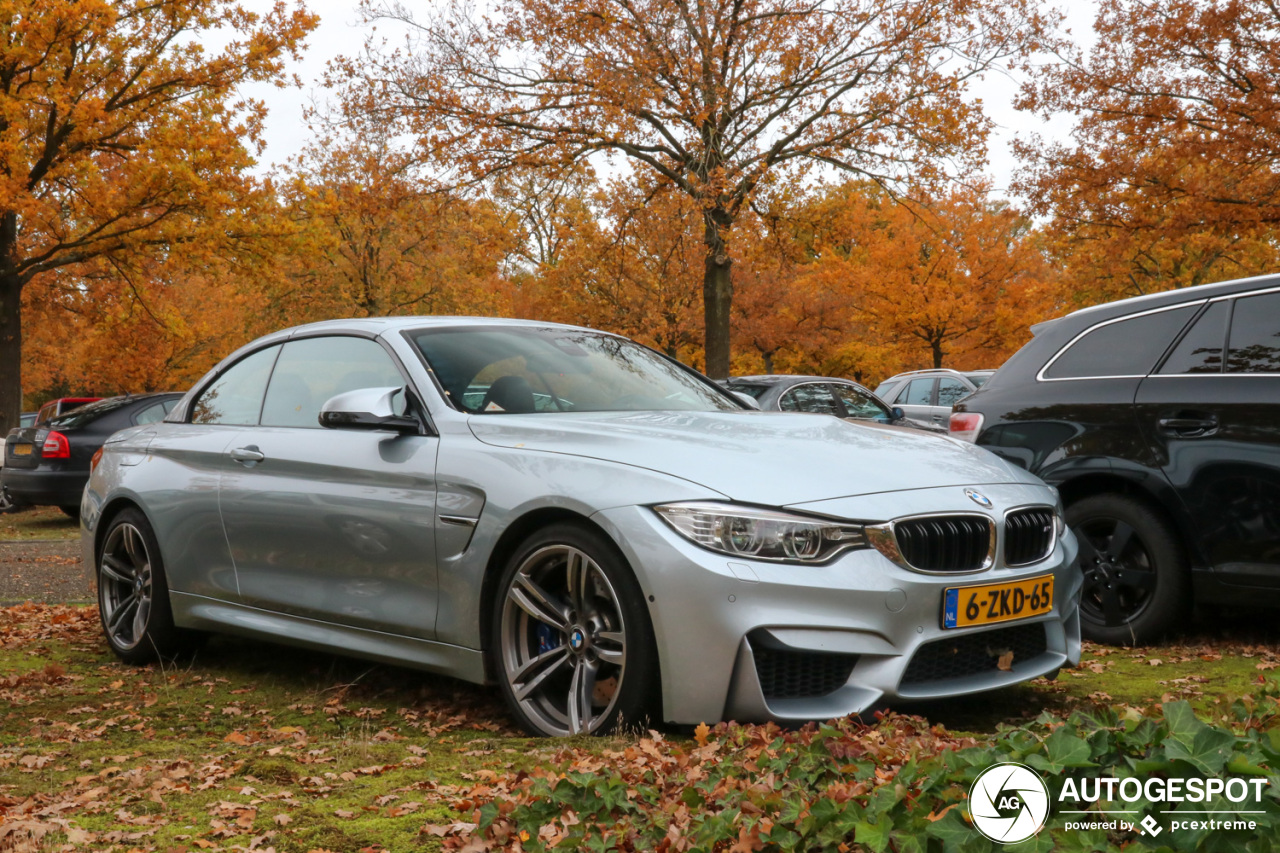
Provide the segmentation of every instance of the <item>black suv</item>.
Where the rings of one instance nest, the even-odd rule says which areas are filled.
[[[956,406],[950,422],[952,436],[969,439],[1024,467],[1060,489],[1069,525],[1079,538],[1086,583],[1081,609],[1085,637],[1108,643],[1147,643],[1181,622],[1193,601],[1220,604],[1280,604],[1280,275],[1188,288],[1093,307],[1032,327],[1034,337],[979,390]]]

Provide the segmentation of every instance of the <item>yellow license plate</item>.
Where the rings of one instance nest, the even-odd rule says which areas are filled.
[[[33,445],[29,444],[16,444],[13,448],[13,456],[28,456],[32,455],[32,451]]]
[[[945,589],[942,623],[942,628],[959,628],[1004,622],[1031,617],[1049,612],[1053,605],[1053,575],[1046,575],[1014,582],[951,588]]]

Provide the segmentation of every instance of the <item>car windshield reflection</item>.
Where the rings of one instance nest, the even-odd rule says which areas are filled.
[[[423,356],[453,406],[473,414],[503,414],[663,410],[686,411],[738,411],[742,406],[701,378],[645,348],[621,338],[582,330],[528,327],[473,327],[419,330],[408,336]]]

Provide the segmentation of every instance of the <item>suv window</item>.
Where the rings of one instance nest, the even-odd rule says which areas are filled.
[[[1046,379],[1103,378],[1147,375],[1173,339],[1200,306],[1190,305],[1112,322],[1093,328],[1078,339],[1051,361],[1044,373]]]
[[[1280,292],[1237,299],[1232,317],[1227,371],[1233,373],[1280,373]]]
[[[318,419],[321,407],[332,397],[345,392],[366,388],[403,386],[405,382],[394,362],[380,345],[369,339],[344,336],[329,336],[291,341],[285,344],[270,378],[262,411],[261,424],[268,426],[321,428]]]
[[[1227,330],[1230,302],[1214,302],[1199,318],[1178,344],[1159,371],[1163,375],[1171,375],[1195,373],[1219,373],[1222,369],[1222,356]]]
[[[900,404],[911,405],[931,405],[934,378],[929,377],[912,380],[899,394],[895,402]]]
[[[779,401],[779,406],[783,411],[823,413],[841,416],[842,412],[830,388],[824,384],[813,383],[798,386],[785,393]]]
[[[191,422],[203,424],[247,425],[257,424],[267,383],[280,346],[276,345],[256,352],[241,360],[228,369],[204,390],[193,404]]]
[[[852,386],[840,384],[836,384],[834,388],[844,406],[848,417],[859,419],[870,419],[889,420],[889,413],[867,394]]]
[[[970,389],[958,380],[950,378],[940,378],[938,388],[937,405],[951,407],[960,399],[970,393]]]

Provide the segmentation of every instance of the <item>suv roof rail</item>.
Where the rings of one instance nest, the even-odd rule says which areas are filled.
[[[964,375],[964,372],[948,368],[931,368],[903,372],[895,375],[891,378],[921,374],[926,373],[938,373],[945,374]],[[971,372],[981,372],[976,370]]]

